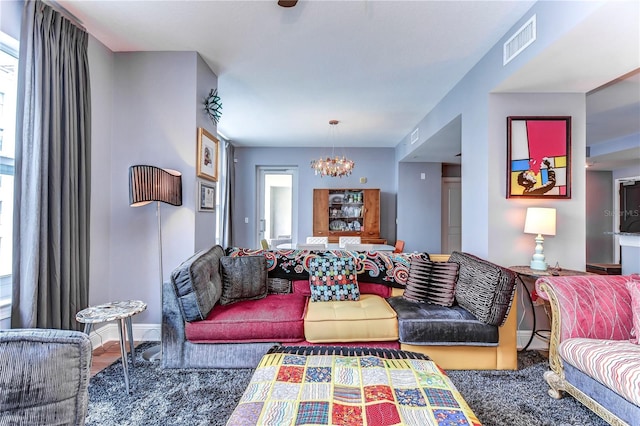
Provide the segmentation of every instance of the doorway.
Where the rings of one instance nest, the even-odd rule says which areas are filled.
[[[297,167],[264,167],[258,166],[258,197],[257,204],[258,208],[257,223],[256,247],[260,247],[260,241],[266,239],[272,249],[275,245],[286,242],[290,243],[297,240],[297,228],[298,206],[297,200],[298,188],[298,172]]]
[[[450,253],[461,250],[461,178],[453,177],[445,177],[442,181],[442,195],[441,206],[442,210],[441,215],[442,220],[441,233],[441,253]]]

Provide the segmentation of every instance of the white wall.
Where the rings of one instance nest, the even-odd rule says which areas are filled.
[[[587,168],[586,176],[586,263],[614,263],[614,236],[610,234],[614,229],[614,212],[618,210],[614,205],[613,180],[611,171],[589,171]]]
[[[217,88],[217,77],[212,71],[200,55],[197,55],[196,82],[196,93],[193,99],[194,105],[194,116],[196,120],[196,127],[201,127],[206,129],[213,135],[217,135],[217,127],[214,123],[208,116],[204,108],[204,100],[208,95],[211,89]],[[208,248],[215,244],[216,226],[216,214],[212,212],[199,212],[196,206],[195,211],[195,231],[194,252]],[[183,187],[183,191],[191,191],[195,196],[195,200],[198,201],[197,188],[198,185],[196,181],[192,187]],[[219,143],[219,150],[223,149],[222,143]],[[218,163],[218,171],[223,166]],[[218,192],[217,183],[214,183]],[[194,171],[188,172],[193,175]],[[206,181],[210,184],[214,182]]]
[[[613,171],[613,179],[640,178],[640,164],[639,164],[634,167],[630,167]]]
[[[397,238],[405,240],[405,252],[424,251],[431,253],[441,253],[441,211],[442,167],[441,163],[419,163],[410,162],[398,164],[398,191],[397,202],[398,206],[397,217]],[[425,179],[421,179],[421,173],[425,173]]]
[[[195,175],[197,127],[202,126],[215,133],[215,128],[208,120],[201,105],[206,93],[217,85],[217,78],[195,52],[159,52],[113,53],[92,38],[90,45],[90,64],[92,84],[93,125],[91,263],[90,304],[103,303],[110,300],[139,299],[148,303],[147,311],[135,316],[134,322],[159,324],[161,320],[161,286],[159,273],[156,204],[133,208],[128,205],[128,170],[131,165],[146,164],[181,171],[183,181],[183,204],[180,208],[161,203],[163,249],[163,279],[168,279],[171,271],[196,251],[196,234],[202,246],[213,245],[215,236],[215,215],[205,215],[196,223]],[[152,339],[159,336],[143,336]]]
[[[553,265],[557,262],[564,268],[584,271],[586,260],[586,222],[585,215],[586,201],[585,197],[586,121],[586,103],[584,94],[518,94],[490,94],[489,109],[489,157],[491,161],[486,165],[490,171],[491,185],[488,186],[489,226],[489,257],[497,263],[505,266],[529,264],[534,251],[534,236],[523,232],[526,207],[551,207],[556,209],[557,219],[556,236],[545,236],[544,251],[548,263]],[[506,123],[506,116],[543,116],[572,116],[571,153],[572,157],[571,184],[571,199],[506,199],[506,142],[507,138]]]
[[[503,152],[506,148],[506,139],[491,139],[491,126],[507,127],[502,116],[496,123],[496,118],[490,118],[489,94],[506,79],[547,49],[602,5],[598,2],[537,2],[502,38],[446,96],[438,105],[417,124],[422,140],[413,145],[409,143],[410,133],[396,147],[396,159],[401,160],[410,155],[412,151],[429,139],[455,118],[461,114],[462,138],[462,249],[497,263],[509,262],[510,260],[489,246],[494,237],[494,204],[496,190],[504,197],[505,189],[501,183],[506,175],[506,161],[499,161],[505,154],[495,157],[494,144],[498,144]],[[502,46],[505,40],[535,13],[538,17],[537,40],[506,66],[502,65]],[[578,194],[584,190],[584,175],[574,175],[574,191]],[[520,227],[520,220],[512,217],[510,222],[499,223],[501,227],[514,227],[510,234],[515,234]],[[540,106],[540,110],[546,110],[545,115],[554,115],[552,111],[560,109]],[[584,144],[581,152],[574,156],[574,162],[584,155]],[[569,263],[575,264],[575,260],[572,254]],[[507,115],[515,115],[513,111],[505,111]],[[571,214],[585,214],[583,210]],[[504,241],[505,246],[514,241]],[[584,257],[584,246],[581,253]]]
[[[89,305],[104,303],[113,299],[110,293],[111,285],[110,237],[111,223],[111,204],[112,138],[112,121],[114,78],[114,54],[92,36],[89,39],[88,54],[90,66],[92,123],[91,132],[91,178],[90,253],[90,280]]]
[[[235,169],[236,184],[233,209],[234,233],[234,245],[244,247],[258,247],[256,228],[257,166],[298,166],[298,238],[302,239],[312,234],[313,204],[313,188],[377,188],[381,189],[380,212],[381,237],[395,243],[396,233],[395,223],[396,213],[395,171],[396,166],[393,160],[393,148],[353,148],[345,149],[344,154],[355,161],[355,169],[350,177],[336,178],[316,176],[310,166],[310,161],[330,153],[330,148],[246,148],[240,147],[235,149]],[[363,184],[358,180],[362,177],[367,177],[367,183]],[[336,147],[336,153],[343,154],[342,149]],[[248,223],[243,222],[246,216]]]
[[[20,31],[22,12],[24,2],[21,0],[16,1],[14,0],[2,0],[0,3],[0,30],[4,32],[16,40],[20,40]]]

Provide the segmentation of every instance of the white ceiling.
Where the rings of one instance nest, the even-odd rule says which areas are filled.
[[[352,147],[395,147],[415,126],[532,5],[534,1],[391,1],[366,0],[346,1],[299,1],[295,8],[280,8],[275,0],[253,1],[64,1],[57,2],[78,18],[92,35],[113,51],[197,51],[219,77],[218,86],[223,108],[218,130],[239,146],[285,146],[318,147],[328,145],[330,119],[340,120],[337,145]],[[503,91],[547,91],[554,88],[552,71],[542,64],[533,64],[504,84]],[[562,70],[562,82],[575,82],[556,91],[589,91],[616,77],[589,65],[589,73],[582,72],[579,79],[573,79],[571,67]],[[601,43],[602,29],[593,34],[585,30],[578,43],[585,44],[592,38],[596,50]],[[563,50],[563,64],[586,55],[584,49]],[[453,123],[442,130],[443,135],[459,135],[459,128]],[[442,142],[442,150],[459,150],[456,146]],[[523,87],[521,81],[536,82],[533,86]]]

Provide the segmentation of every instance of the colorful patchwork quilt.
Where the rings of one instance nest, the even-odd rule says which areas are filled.
[[[227,426],[266,425],[377,425],[481,425],[479,421],[443,370],[422,354],[399,350],[309,346],[292,347],[280,346],[271,349],[262,359],[240,401],[227,422]]]

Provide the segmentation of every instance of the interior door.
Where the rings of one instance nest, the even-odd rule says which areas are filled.
[[[297,167],[258,167],[258,198],[257,202],[258,210],[257,218],[258,222],[256,227],[257,231],[255,246],[260,248],[260,240],[265,239],[271,243],[273,239],[277,243],[297,241],[297,220],[298,214],[297,191]]]
[[[448,253],[461,250],[461,178],[443,178],[442,187],[442,205],[441,247],[442,253]]]

